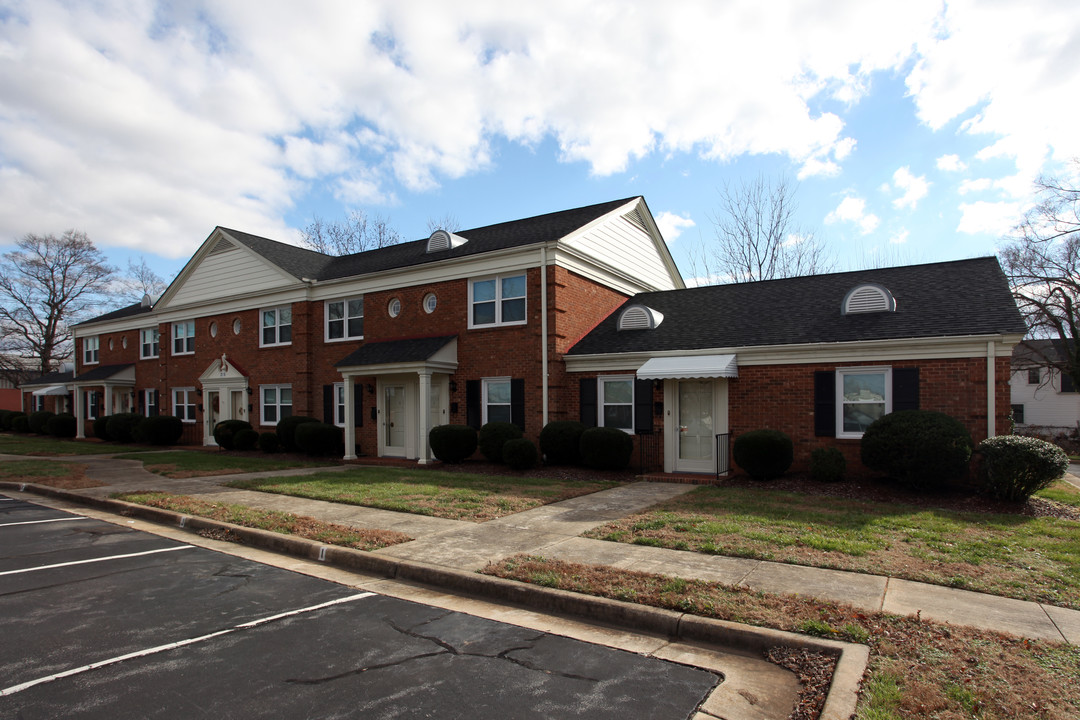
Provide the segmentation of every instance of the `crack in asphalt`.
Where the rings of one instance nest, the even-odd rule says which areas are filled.
[[[290,678],[285,680],[285,683],[301,685],[318,685],[361,674],[369,671],[383,669],[402,665],[413,661],[441,655],[452,654],[444,650],[406,657],[396,661],[356,668],[335,675],[319,678],[304,679],[300,678]]]

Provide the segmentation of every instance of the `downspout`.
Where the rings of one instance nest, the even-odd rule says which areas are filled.
[[[995,437],[996,433],[996,402],[995,379],[995,341],[992,340],[987,342],[987,407],[988,419],[987,438]]]
[[[541,316],[541,324],[542,346],[541,350],[542,366],[542,427],[548,424],[549,409],[548,386],[548,312],[547,289],[547,250],[546,245],[540,248],[540,279],[541,283],[540,287],[542,311]]]

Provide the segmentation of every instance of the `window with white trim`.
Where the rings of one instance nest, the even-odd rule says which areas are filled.
[[[172,355],[194,354],[194,346],[195,321],[190,319],[189,321],[175,322],[172,325],[173,348]]]
[[[145,328],[140,330],[140,359],[158,358],[160,351],[160,341],[158,328],[154,327],[152,328]]]
[[[344,383],[333,383],[333,414],[334,424],[340,427],[345,427],[345,388]]]
[[[291,344],[291,306],[261,310],[261,330],[260,347]]]
[[[598,380],[598,425],[605,427],[613,427],[632,433],[634,429],[634,376],[600,376]]]
[[[99,352],[100,340],[98,336],[91,336],[83,339],[83,363],[86,365],[99,363]]]
[[[158,400],[158,392],[154,389],[143,389],[143,400],[144,414],[147,418],[159,415],[157,404]]]
[[[526,274],[491,277],[472,281],[469,286],[470,306],[469,327],[480,327],[521,324],[526,323]]]
[[[482,380],[482,422],[485,424],[489,422],[512,422],[511,399],[511,378],[487,378]]]
[[[42,395],[36,395],[32,397],[32,407],[33,411],[38,412],[45,410],[45,397]]]
[[[1029,385],[1039,385],[1041,382],[1041,372],[1039,368],[1029,368],[1027,372],[1028,379],[1027,381]]]
[[[93,420],[97,419],[98,391],[87,391],[85,395],[86,401],[86,411],[85,415],[87,420]]]
[[[196,419],[197,396],[195,388],[173,388],[172,393],[173,415],[179,418],[185,423],[194,423]]]
[[[363,320],[364,316],[364,304],[363,297],[329,301],[325,302],[325,340],[330,341],[354,340],[363,338],[364,334]]]
[[[883,367],[867,367],[863,368],[837,368],[836,391],[837,428],[836,437],[841,438],[861,438],[867,427],[876,420],[892,411],[892,389],[891,368]]]
[[[261,399],[261,425],[276,425],[281,419],[291,416],[292,412],[291,391],[291,385],[264,385],[260,387]]]

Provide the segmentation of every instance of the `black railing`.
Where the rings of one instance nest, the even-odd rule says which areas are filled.
[[[661,433],[650,432],[636,434],[635,438],[638,446],[638,474],[642,474],[663,470],[663,460],[660,449],[660,441]]]
[[[728,433],[716,435],[716,474],[718,482],[722,475],[727,474],[730,470],[729,437]]]

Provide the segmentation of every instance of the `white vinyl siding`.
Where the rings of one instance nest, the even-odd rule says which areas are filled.
[[[215,300],[229,299],[235,296],[238,282],[242,279],[243,291],[247,293],[288,287],[295,282],[251,252],[237,248],[222,252],[213,252],[205,257],[183,282],[176,295],[169,300],[170,306],[181,306]]]
[[[625,217],[617,217],[608,222],[604,223],[565,243],[569,247],[637,279],[648,286],[661,290],[674,289],[675,285],[653,239],[640,225]]]
[[[1027,369],[1022,369],[1012,373],[1010,384],[1011,405],[1024,405],[1024,414],[1023,425],[1028,426],[1056,428],[1064,430],[1074,430],[1080,423],[1080,394],[1061,391],[1061,377],[1059,372],[1043,369],[1043,380],[1046,380],[1045,373],[1050,372],[1049,382],[1030,383]]]

